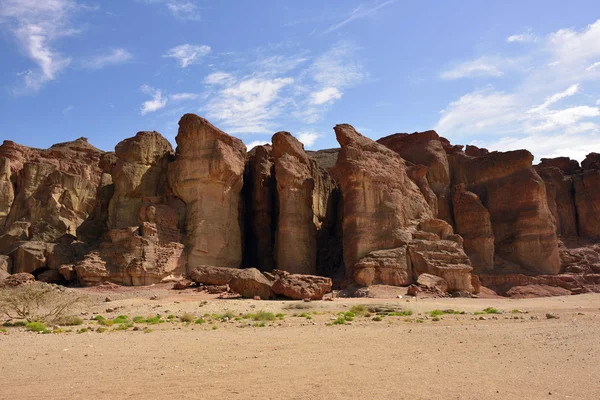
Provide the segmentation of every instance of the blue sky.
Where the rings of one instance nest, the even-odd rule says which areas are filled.
[[[496,150],[527,148],[538,158],[565,155],[581,160],[590,151],[600,152],[600,4],[597,0],[583,1],[397,1],[173,0],[0,0],[0,137],[38,148],[84,136],[100,149],[111,150],[121,140],[141,130],[157,130],[174,143],[179,117],[186,112],[195,112],[249,145],[268,142],[275,131],[288,130],[312,149],[337,147],[332,127],[338,123],[349,123],[373,139],[393,133],[433,129],[457,144],[474,144]]]

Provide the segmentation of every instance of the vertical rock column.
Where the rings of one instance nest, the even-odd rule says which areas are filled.
[[[313,205],[313,191],[315,187],[315,181],[311,174],[311,161],[305,152],[301,143],[287,132],[278,132],[272,137],[279,206],[279,214],[275,242],[275,260],[278,268],[293,273],[314,274],[316,270],[317,238],[317,230],[314,222]]]
[[[175,194],[186,203],[186,225],[188,252],[187,263],[188,269],[203,264],[217,266],[238,268],[242,260],[242,236],[240,226],[239,210],[241,203],[241,193],[246,155],[246,148],[242,141],[228,135],[212,125],[208,121],[193,114],[185,114],[179,122],[179,131],[176,139],[177,145],[176,160],[169,165],[169,181]]]
[[[11,177],[10,160],[6,158],[0,158],[0,234],[3,233],[5,223],[15,196],[12,183],[10,179]]]

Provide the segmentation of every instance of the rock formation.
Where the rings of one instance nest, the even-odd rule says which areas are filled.
[[[523,296],[533,293],[577,293],[600,290],[600,154],[591,152],[581,164],[566,157],[544,159],[533,167],[533,156],[525,150],[493,153],[475,146],[454,146],[434,131],[387,136],[374,143],[347,124],[333,128],[341,148],[309,151],[287,131],[274,134],[271,145],[258,146],[246,154],[245,145],[192,113],[181,117],[175,153],[168,141],[156,132],[142,132],[117,144],[114,153],[99,151],[82,138],[41,150],[6,141],[0,147],[0,277],[24,273],[47,282],[92,285],[107,281],[127,285],[144,285],[187,277],[198,284],[227,285],[246,296],[320,299],[333,286],[383,284],[401,286],[414,284],[455,292],[477,292],[483,283],[506,295]]]
[[[179,122],[179,130],[176,140],[178,145],[175,161],[169,164],[169,181],[175,194],[186,203],[187,216],[186,221],[187,243],[188,249],[187,264],[189,268],[199,265],[209,265],[238,268],[242,261],[242,237],[240,223],[241,194],[246,153],[246,149],[243,142],[224,133],[204,119],[192,114],[185,114]]]

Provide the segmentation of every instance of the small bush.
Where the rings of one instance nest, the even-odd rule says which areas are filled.
[[[416,321],[414,322],[419,323],[424,323],[424,320],[422,319],[416,319]]]
[[[176,316],[172,314],[171,314],[167,316],[167,320],[171,320],[176,318]]]
[[[343,316],[341,316],[336,319],[336,320],[331,323],[334,325],[342,325],[346,324],[347,319]]]
[[[42,332],[47,331],[47,328],[45,324],[41,322],[29,322],[28,324],[27,322],[26,328],[28,331],[37,332]]]
[[[258,323],[259,322],[255,323],[251,326],[256,327],[263,327],[267,326],[265,324],[265,322],[262,322]]]
[[[199,318],[195,320],[195,324],[204,324],[206,322],[203,318]]]
[[[6,289],[0,291],[0,314],[3,314],[10,319],[21,319],[31,322],[41,321],[48,323],[52,323],[57,319],[66,315],[73,306],[81,301],[82,297],[75,297],[64,293],[49,285],[30,284],[14,288]]]
[[[118,316],[112,320],[114,324],[121,324],[129,322],[129,317],[125,315],[120,315]]]
[[[61,328],[56,328],[58,329],[55,329],[51,332],[54,334],[60,334],[65,332],[65,330]]]
[[[347,321],[353,321],[353,320],[356,315],[352,312],[341,312],[337,314],[343,318]]]
[[[104,319],[106,318],[101,315],[95,315],[93,318],[93,320],[97,321],[106,320]]]
[[[299,302],[295,303],[292,303],[288,304],[282,308],[290,310],[291,309],[308,309],[312,308],[312,305],[310,303]]]
[[[149,317],[146,319],[146,323],[151,325],[163,323],[165,321],[163,320],[162,320],[160,315],[157,314],[157,315],[153,317]]]
[[[98,327],[96,330],[97,333],[103,333],[107,331],[108,329],[105,327]]]
[[[414,313],[412,311],[408,310],[405,311],[391,312],[386,315],[390,316],[410,316]]]
[[[102,320],[98,320],[98,323],[103,326],[107,326],[109,327],[113,325],[114,325],[114,321],[112,320],[100,319]]]
[[[517,309],[513,309],[511,312],[511,313],[516,314],[521,314],[522,312],[521,310]]]
[[[0,327],[0,332],[2,333],[6,333],[9,331],[4,327]]]
[[[272,312],[268,312],[260,310],[252,317],[256,321],[272,321],[276,319],[276,317]]]
[[[143,332],[147,334],[147,333],[151,333],[152,331],[152,329],[148,328],[146,328]]]
[[[355,305],[351,307],[349,311],[357,315],[361,315],[366,313],[367,311],[367,309],[365,305]]]
[[[131,320],[135,323],[142,323],[146,322],[145,318],[142,316],[136,316]]]
[[[58,325],[71,326],[76,326],[81,325],[85,322],[82,318],[74,316],[66,316],[59,318],[55,321]]]
[[[285,318],[285,314],[281,313],[277,313],[275,316],[277,319],[282,320]]]
[[[217,330],[218,328],[218,326],[217,325],[213,325],[212,328],[213,330]]]
[[[88,332],[90,330],[86,327],[82,328],[76,331],[77,334],[80,334]]]
[[[113,328],[113,331],[122,331],[127,330],[132,327],[133,327],[133,323],[129,322],[130,323],[123,323],[118,325],[117,327]]]
[[[492,307],[487,307],[480,312],[476,312],[474,313],[475,315],[488,314],[501,314],[502,312]]]
[[[196,319],[196,317],[192,314],[188,313],[184,313],[180,318],[180,321],[183,322],[190,323],[195,321]]]
[[[374,321],[378,321],[376,322],[382,321],[382,320],[381,316],[376,316],[371,319]]]
[[[222,314],[213,314],[212,317],[214,319],[223,321],[227,320],[231,320],[234,319],[235,316],[233,312],[229,310]]]
[[[432,321],[436,322],[442,320],[438,317],[434,317],[433,319],[432,317]]]

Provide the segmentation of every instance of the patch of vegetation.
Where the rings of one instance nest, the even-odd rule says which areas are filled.
[[[212,328],[213,330],[217,330],[218,328],[218,326],[217,325],[213,325]]]
[[[229,310],[228,309],[225,313],[221,314],[213,314],[212,317],[214,319],[223,321],[230,320],[234,319],[235,316],[233,312]]]
[[[6,334],[8,331],[5,327],[0,327],[0,332]]]
[[[133,323],[129,322],[130,323],[122,323],[117,326],[114,329],[113,327],[113,331],[122,331],[127,330],[132,327],[133,327]]]
[[[345,325],[347,320],[346,319],[344,316],[340,316],[330,324],[335,325]]]
[[[281,313],[277,313],[275,316],[277,319],[282,320],[285,318],[285,314]]]
[[[283,307],[285,309],[308,309],[312,308],[312,305],[309,303],[302,302],[298,302],[296,303],[290,303]]]
[[[52,331],[53,334],[60,334],[65,332],[65,330],[61,328],[57,328]]]
[[[362,305],[355,305],[351,307],[349,311],[352,313],[354,313],[356,315],[362,315],[368,312],[366,306],[361,304]]]
[[[98,327],[96,330],[97,333],[103,333],[107,331],[109,329],[105,327]]]
[[[409,310],[404,310],[406,311],[399,311],[391,312],[387,313],[387,316],[410,316],[414,313],[413,312]]]
[[[261,310],[255,313],[242,315],[244,316],[242,317],[246,319],[251,319],[255,321],[273,321],[277,318],[276,317],[274,313]]]
[[[356,315],[355,313],[348,311],[350,312],[342,312],[338,313],[338,316],[341,318],[345,319],[345,321],[353,321],[353,320]]]
[[[103,325],[101,326],[106,326],[110,327],[110,326],[114,325],[114,321],[113,320],[101,319],[102,320],[98,320],[98,324]]]
[[[441,320],[441,318],[439,317],[435,317],[431,319],[433,320],[432,321],[436,322]]]
[[[114,324],[119,324],[128,323],[129,321],[129,317],[125,315],[120,315],[118,316],[112,320]]]
[[[420,319],[416,319],[415,322],[418,323],[424,323],[425,321],[424,320],[419,318]]]
[[[184,313],[180,318],[181,323],[182,322],[189,323],[193,322],[196,320],[196,316],[192,314],[188,313]]]
[[[46,326],[43,322],[30,322],[26,324],[26,328],[28,331],[37,332],[49,332],[49,331]]]
[[[524,313],[520,310],[518,309],[514,309],[510,312],[514,314],[519,314]]]
[[[76,331],[77,334],[80,334],[88,332],[90,330],[86,327],[82,328]]]
[[[259,322],[255,323],[251,326],[256,327],[263,327],[267,326],[265,324],[265,322]]]
[[[487,307],[480,312],[475,312],[474,315],[489,314],[501,314],[503,313],[499,310],[495,308],[491,307]]]
[[[175,319],[176,317],[175,315],[171,314],[170,313],[167,317],[167,321],[168,319],[169,321]]]
[[[95,315],[92,319],[96,321],[97,321],[106,320],[104,319],[106,318],[101,315]]]
[[[377,321],[378,322],[383,320],[381,316],[378,315],[378,316],[373,317],[372,319],[373,321]]]
[[[160,315],[158,313],[156,316],[152,317],[148,317],[145,322],[148,324],[152,325],[159,324],[164,322],[164,320],[162,320]]]
[[[147,333],[151,333],[152,331],[152,329],[148,328],[146,328],[143,332],[147,334]]]
[[[74,305],[81,302],[82,298],[63,293],[52,286],[33,284],[13,288],[5,289],[0,292],[0,313],[11,319],[22,319],[28,322],[40,322],[51,323],[67,314]]]
[[[199,318],[194,321],[196,325],[197,324],[204,324],[206,322],[203,318]]]

